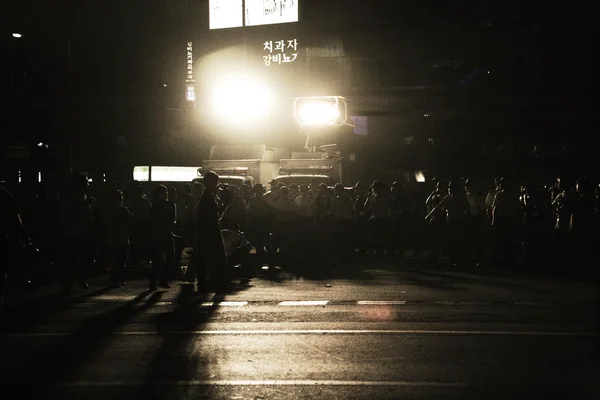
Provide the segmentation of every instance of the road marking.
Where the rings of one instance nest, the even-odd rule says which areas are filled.
[[[325,305],[334,306],[369,305],[377,306],[386,305],[429,306],[429,305],[446,306],[488,306],[541,307],[582,307],[595,306],[595,302],[546,302],[524,301],[515,302],[513,301],[467,301],[445,300],[436,301],[414,300],[363,300],[359,301],[351,300],[305,300],[301,301],[261,300],[253,300],[251,301],[238,301],[204,302],[200,303],[201,306],[210,307],[217,305],[227,307],[229,306],[236,307],[248,305],[257,306],[273,306],[277,305],[286,306],[321,306]],[[90,298],[82,302],[73,304],[74,307],[88,307],[101,304],[122,303],[133,300],[136,298],[128,295],[116,295],[112,296],[105,296]],[[164,306],[177,304],[176,300],[165,300],[154,303],[153,305]]]
[[[157,336],[180,335],[216,336],[255,335],[320,335],[324,334],[339,335],[436,335],[461,336],[536,336],[559,337],[593,337],[600,336],[600,333],[590,332],[572,332],[528,331],[494,331],[470,330],[375,330],[311,329],[283,330],[270,330],[215,330],[193,331],[166,331],[162,332],[150,331],[123,331],[112,332],[111,335],[118,336]],[[0,334],[0,337],[10,338],[13,337],[58,337],[71,336],[73,333],[65,332],[42,332],[38,333],[6,333]]]
[[[447,305],[468,306],[489,306],[493,304],[491,302],[475,301],[436,301],[436,304],[443,305]]]
[[[327,300],[324,300],[320,301],[283,301],[278,304],[281,306],[323,306],[328,304],[330,302]]]
[[[91,300],[104,301],[108,302],[131,301],[135,300],[139,298],[139,295],[126,295],[120,294],[122,295],[109,295],[93,296],[89,299]]]
[[[327,380],[188,380],[184,381],[156,381],[151,383],[138,381],[127,382],[121,381],[100,382],[84,381],[61,383],[54,385],[62,387],[126,387],[149,386],[361,386],[378,387],[393,386],[416,387],[429,387],[436,388],[440,387],[451,388],[460,388],[467,387],[467,383],[457,382],[415,381],[359,381]]]
[[[232,301],[224,301],[220,302],[205,302],[201,303],[201,306],[206,307],[220,306],[227,307],[239,307],[247,305],[249,303],[246,301],[240,301],[236,302]]]

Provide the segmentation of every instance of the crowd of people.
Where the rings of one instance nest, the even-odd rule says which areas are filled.
[[[598,186],[586,178],[557,180],[548,187],[529,183],[518,185],[498,176],[489,189],[463,178],[450,182],[435,181],[433,187],[428,183],[375,181],[369,186],[360,183],[348,188],[339,183],[332,187],[313,181],[308,185],[291,183],[288,187],[272,180],[267,188],[260,184],[239,187],[220,184],[215,173],[207,173],[203,184],[157,185],[146,195],[143,183],[104,182],[92,186],[84,174],[73,174],[70,183],[59,190],[43,188],[14,196],[6,189],[2,189],[2,224],[3,284],[9,268],[32,261],[31,255],[21,264],[14,261],[27,254],[28,245],[34,247],[53,278],[61,282],[64,292],[70,293],[75,282],[87,288],[87,278],[98,268],[109,271],[115,285],[124,285],[127,279],[127,266],[149,265],[149,288],[170,287],[169,282],[180,277],[178,262],[184,249],[192,248],[193,267],[187,277],[198,281],[200,290],[223,290],[231,281],[231,264],[241,264],[248,279],[256,266],[269,265],[308,270],[334,265],[340,268],[357,264],[350,261],[363,257],[391,257],[401,263],[411,256],[427,256],[434,262],[448,259],[447,266],[493,264],[504,268],[541,266],[551,268],[585,269],[597,257],[599,217]],[[253,248],[256,256],[250,257]]]

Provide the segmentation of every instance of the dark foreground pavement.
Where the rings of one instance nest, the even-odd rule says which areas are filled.
[[[310,398],[339,399],[465,399],[545,399],[549,398],[600,399],[600,377],[595,285],[588,283],[529,277],[514,277],[430,269],[396,269],[367,264],[357,276],[318,280],[287,277],[281,280],[257,278],[225,296],[194,296],[186,283],[153,293],[145,291],[145,281],[135,281],[122,288],[106,288],[100,280],[91,288],[68,299],[46,294],[10,303],[0,331],[0,372],[3,388],[13,390],[22,398],[98,399],[287,399]]]

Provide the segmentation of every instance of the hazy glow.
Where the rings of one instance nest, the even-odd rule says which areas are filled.
[[[210,91],[210,102],[212,115],[222,121],[230,124],[239,125],[244,125],[262,120],[270,114],[274,101],[273,95],[268,85],[256,78],[248,74],[233,74],[229,76],[223,76],[214,82]]]
[[[334,124],[337,119],[339,118],[340,114],[337,104],[329,102],[315,101],[316,102],[311,102],[300,104],[297,110],[297,117],[300,123],[304,125],[319,125]]]
[[[420,183],[426,182],[426,179],[424,174],[423,171],[417,171],[415,174],[415,180]]]
[[[18,33],[12,33],[13,38],[21,38],[22,36],[22,34]]]

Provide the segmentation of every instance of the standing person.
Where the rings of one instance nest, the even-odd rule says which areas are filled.
[[[125,284],[125,275],[128,249],[130,244],[129,239],[132,217],[127,207],[123,206],[123,193],[115,188],[109,196],[109,201],[105,213],[106,246],[110,264],[111,279],[115,285],[121,286]]]
[[[478,265],[483,261],[485,240],[486,233],[489,225],[486,213],[486,206],[484,197],[477,189],[472,181],[467,181],[465,185],[465,193],[470,209],[470,216],[468,217],[467,228],[468,245],[470,249],[470,258]]]
[[[451,262],[455,265],[466,262],[468,253],[467,241],[468,239],[467,233],[469,228],[468,223],[471,213],[471,208],[462,185],[458,183],[450,182],[448,186],[448,193],[441,202],[446,210],[446,239],[447,253]]]
[[[149,250],[150,250],[148,233],[149,213],[151,206],[150,202],[144,193],[144,189],[139,182],[136,182],[132,189],[128,208],[129,208],[134,217],[131,238],[131,252],[132,264],[140,264],[147,263],[150,258]]]
[[[150,244],[152,247],[152,265],[149,286],[150,290],[157,290],[157,282],[161,288],[170,288],[168,281],[170,271],[168,269],[170,262],[170,258],[174,252],[173,248],[174,244],[172,228],[176,220],[176,213],[174,208],[168,200],[168,191],[167,187],[163,185],[159,185],[152,191],[152,205],[149,212],[149,224]]]
[[[247,234],[250,242],[254,245],[259,264],[264,265],[267,261],[267,249],[269,241],[269,235],[271,227],[271,209],[269,204],[264,196],[264,189],[262,184],[256,183],[253,188],[253,195],[248,201],[247,224],[248,229]]]
[[[486,212],[488,219],[488,225],[491,226],[493,221],[493,214],[492,216],[493,209],[493,205],[496,194],[501,190],[501,184],[504,178],[500,177],[496,177],[494,180],[494,188],[489,191],[485,199]]]
[[[498,239],[496,243],[500,249],[497,253],[499,257],[498,261],[502,262],[504,267],[509,268],[514,267],[517,261],[520,241],[520,221],[522,221],[522,210],[519,196],[519,192],[515,185],[506,181],[502,181],[500,185],[500,189],[496,194],[493,203],[492,214],[493,218],[492,223],[494,228],[498,229]]]
[[[212,284],[217,292],[222,292],[226,290],[229,282],[229,275],[225,250],[220,226],[218,206],[216,198],[216,193],[219,180],[219,176],[215,173],[210,171],[203,176],[204,186],[204,190],[197,209],[197,222],[196,226],[197,234],[197,240],[196,247],[194,251],[197,257],[198,273],[198,291],[202,291],[202,285],[208,283]]]
[[[283,186],[280,190],[281,198],[277,201],[276,206],[274,220],[274,231],[275,237],[279,250],[279,255],[281,263],[286,266],[290,265],[290,261],[294,260],[297,253],[295,253],[296,248],[295,243],[297,236],[296,221],[298,210],[298,206],[293,200],[289,198],[289,187]]]
[[[442,190],[446,186],[445,182],[438,181],[434,190],[428,197],[425,203],[427,207],[428,213],[425,219],[428,223],[428,229],[429,243],[431,251],[431,256],[432,260],[437,261],[439,260],[442,250],[446,230],[447,216],[447,211],[442,203],[445,195]]]
[[[84,289],[89,287],[86,279],[90,262],[92,258],[94,246],[93,240],[94,236],[94,227],[92,210],[88,195],[88,180],[84,174],[76,173],[72,175],[70,185],[60,194],[60,207],[57,236],[57,240],[61,262],[58,266],[60,271],[62,287],[65,294],[70,294],[74,281],[79,278]]]
[[[354,206],[352,198],[346,194],[343,184],[337,183],[334,189],[335,196],[332,202],[331,208],[333,227],[333,239],[335,246],[334,250],[340,261],[349,261],[354,254],[354,250],[352,240],[352,236],[354,226],[353,213]]]
[[[11,260],[16,262],[21,240],[22,222],[19,209],[13,197],[9,191],[4,188],[0,188],[0,257],[2,257],[0,264],[0,312],[1,312],[3,292]]]
[[[384,251],[389,249],[389,234],[391,230],[391,212],[392,200],[387,191],[385,186],[382,181],[376,180],[372,184],[370,193],[365,203],[365,208],[370,209],[372,214],[370,219],[371,231],[370,239],[372,255],[382,256]]]

